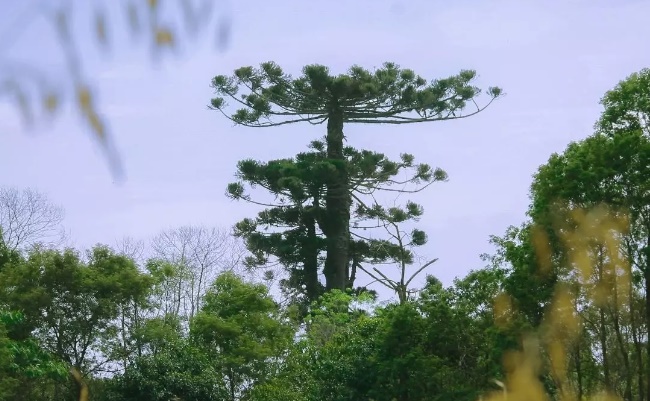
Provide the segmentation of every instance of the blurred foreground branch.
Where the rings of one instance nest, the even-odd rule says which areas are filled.
[[[84,72],[83,59],[78,40],[89,32],[74,33],[72,28],[73,6],[80,5],[70,0],[58,1],[38,0],[15,7],[20,10],[7,26],[0,28],[0,99],[8,98],[22,117],[24,126],[29,129],[37,120],[54,117],[60,111],[68,93],[67,101],[71,103],[81,119],[90,129],[94,138],[100,145],[106,157],[114,179],[123,179],[124,173],[121,160],[116,150],[105,120],[95,101],[97,96]],[[109,51],[109,29],[126,29],[132,38],[145,36],[153,56],[157,56],[161,51],[178,47],[186,33],[186,40],[195,40],[207,30],[213,29],[218,50],[224,50],[229,42],[230,30],[230,18],[225,13],[215,20],[213,16],[217,3],[212,0],[177,0],[164,2],[166,15],[182,19],[175,31],[162,15],[163,2],[156,0],[123,0],[114,4],[121,8],[121,16],[126,19],[126,24],[118,24],[108,17],[106,0],[89,1],[90,15],[82,15],[83,21],[88,20],[93,28],[94,43],[104,52]],[[44,18],[51,27],[65,62],[65,71],[70,79],[62,80],[45,67],[46,63],[21,63],[8,56],[8,49],[40,18]]]

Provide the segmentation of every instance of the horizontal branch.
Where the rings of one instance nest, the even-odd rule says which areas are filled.
[[[379,124],[405,124],[427,122],[442,121],[462,119],[476,115],[486,109],[496,98],[492,98],[485,106],[465,115],[456,115],[441,117],[421,117],[417,118],[413,117],[395,116],[390,116],[390,118],[383,118],[379,116],[375,118],[352,118],[348,117],[344,119],[344,122],[349,123]]]

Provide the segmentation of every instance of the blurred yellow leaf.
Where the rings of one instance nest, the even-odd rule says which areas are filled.
[[[173,46],[173,35],[171,31],[165,28],[158,28],[155,33],[155,40],[157,45],[162,46]]]
[[[84,86],[77,87],[77,99],[79,107],[84,111],[89,111],[92,107],[92,103],[91,94],[88,88]]]
[[[575,336],[579,335],[580,325],[577,314],[575,312],[575,300],[566,286],[559,286],[553,299],[553,307],[550,311],[550,321],[553,326],[565,330],[564,335]]]
[[[497,325],[502,327],[507,325],[511,319],[511,315],[513,311],[513,307],[512,302],[510,296],[506,293],[502,292],[495,297],[494,302],[494,308],[495,322]]]
[[[150,9],[156,9],[158,5],[158,0],[148,0],[148,4]]]
[[[53,114],[57,111],[59,104],[59,99],[57,95],[55,93],[51,92],[51,93],[46,94],[43,99],[43,106],[45,109],[49,114]]]
[[[504,364],[507,374],[507,401],[548,401],[549,398],[545,391],[543,386],[539,379],[541,364],[539,353],[539,344],[534,336],[527,336],[523,342],[523,347],[522,351],[514,351],[507,353],[504,357]]]
[[[90,113],[88,116],[89,122],[93,131],[101,142],[105,140],[105,132],[104,125],[97,114],[95,113]]]
[[[532,240],[536,255],[539,265],[539,269],[542,274],[549,274],[552,270],[552,266],[551,257],[552,253],[551,250],[548,236],[546,232],[539,226],[534,226],[532,233]]]
[[[619,309],[630,303],[631,269],[629,261],[622,257],[620,247],[623,234],[629,230],[628,215],[602,205],[589,209],[560,206],[558,210],[567,211],[557,222],[556,233],[562,242],[571,271],[568,277],[569,281],[557,283],[551,303],[544,314],[544,322],[537,333],[543,338],[546,359],[542,360],[535,336],[524,337],[522,351],[512,351],[505,354],[503,363],[506,373],[507,391],[501,392],[496,391],[489,393],[485,401],[547,401],[551,398],[539,379],[543,361],[549,367],[558,392],[557,401],[578,401],[569,376],[569,357],[573,343],[581,334],[582,326],[581,316],[576,309],[578,291],[585,291],[589,301],[596,306],[611,304],[613,297]],[[535,226],[532,233],[532,241],[541,272],[550,269],[553,252],[545,232]],[[511,300],[507,294],[499,294],[494,301],[494,316],[497,325],[502,325],[508,321],[513,309]],[[620,401],[619,397],[606,393],[601,393],[591,397],[590,401]],[[578,288],[570,282],[574,276],[578,272]]]
[[[558,341],[554,341],[548,345],[548,351],[551,364],[551,371],[555,377],[556,381],[561,382],[566,377],[567,369],[567,357],[564,345]]]

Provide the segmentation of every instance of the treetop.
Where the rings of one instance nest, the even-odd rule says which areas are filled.
[[[315,64],[305,66],[297,79],[284,72],[275,62],[264,62],[257,68],[246,66],[235,70],[232,76],[220,75],[213,78],[211,84],[217,96],[211,100],[210,109],[217,110],[237,124],[256,127],[274,126],[297,122],[324,123],[333,112],[342,114],[344,123],[380,123],[399,124],[464,118],[478,113],[503,94],[499,87],[490,87],[486,90],[489,100],[481,107],[476,101],[482,90],[473,84],[477,76],[475,70],[464,70],[450,77],[428,81],[409,69],[402,69],[396,63],[385,62],[381,68],[371,71],[357,65],[350,67],[347,73],[335,75],[326,66]],[[230,114],[226,111],[228,107],[227,98],[235,102],[239,108]],[[468,103],[476,107],[465,112]]]

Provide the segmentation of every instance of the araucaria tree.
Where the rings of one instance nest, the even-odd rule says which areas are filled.
[[[315,301],[323,292],[318,273],[323,261],[321,255],[327,251],[327,240],[320,228],[327,225],[324,202],[328,178],[332,170],[328,161],[325,142],[312,140],[310,151],[297,154],[294,158],[259,162],[251,159],[239,161],[236,176],[239,181],[228,185],[228,194],[230,198],[268,207],[252,219],[247,218],[236,224],[234,233],[245,240],[247,249],[253,254],[244,261],[248,267],[268,266],[270,256],[283,266],[290,276],[280,283],[283,288],[309,303]],[[352,201],[350,224],[350,239],[346,272],[347,288],[353,288],[358,269],[364,271],[363,263],[376,264],[401,261],[405,262],[413,256],[408,252],[402,253],[403,249],[393,234],[387,240],[379,240],[372,235],[378,227],[385,235],[386,224],[416,221],[421,214],[422,208],[410,201],[404,206],[395,205],[389,209],[382,208],[375,197],[382,192],[403,194],[420,192],[435,182],[446,180],[447,174],[439,168],[433,169],[427,164],[415,163],[412,155],[402,154],[399,161],[392,161],[381,153],[355,149],[346,145],[344,153],[348,176],[348,187]],[[262,202],[253,198],[247,190],[262,187],[275,198],[276,202]]]
[[[488,89],[489,100],[485,106],[479,106],[476,99],[482,91],[472,84],[476,76],[475,71],[465,70],[454,76],[429,82],[408,69],[402,69],[394,63],[387,63],[373,73],[359,66],[352,66],[346,74],[334,75],[323,65],[304,66],[301,77],[294,78],[287,74],[274,62],[265,62],[259,68],[245,67],[236,69],[233,76],[218,75],[211,81],[218,97],[213,98],[209,107],[220,112],[237,124],[253,127],[269,127],[304,122],[319,124],[327,122],[326,145],[327,158],[332,168],[326,183],[325,204],[325,224],[321,229],[326,238],[326,257],[324,271],[327,289],[345,289],[347,282],[346,271],[349,260],[350,237],[349,232],[351,201],[347,163],[344,153],[344,123],[383,124],[404,124],[465,118],[479,113],[501,94],[500,88],[492,87]],[[241,107],[231,114],[226,112],[228,97]],[[465,111],[468,103],[476,106],[470,111]]]

